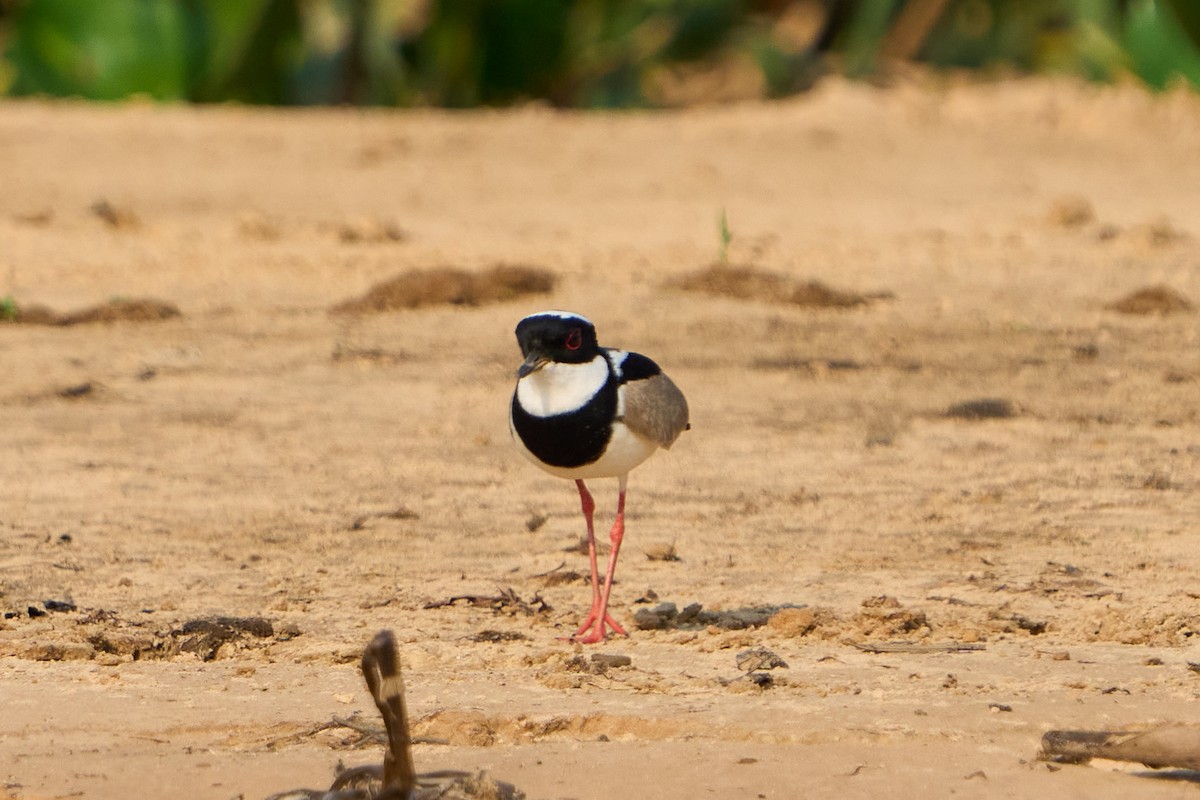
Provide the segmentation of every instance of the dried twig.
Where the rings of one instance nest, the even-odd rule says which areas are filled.
[[[978,651],[986,649],[985,644],[977,643],[949,642],[937,643],[887,642],[856,642],[850,641],[846,644],[863,651],[874,653],[925,654],[966,651]]]
[[[536,578],[543,578],[551,575],[566,567],[566,562],[562,561],[560,564],[549,570],[542,573],[535,574],[529,577]]]
[[[551,606],[536,592],[528,602],[521,599],[511,587],[505,587],[498,590],[498,594],[493,596],[481,595],[456,595],[445,600],[428,602],[423,605],[424,610],[447,607],[463,601],[472,606],[481,607],[489,607],[496,611],[518,611],[527,615],[533,615],[538,613],[552,610]]]

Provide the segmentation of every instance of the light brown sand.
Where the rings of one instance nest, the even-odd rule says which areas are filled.
[[[66,312],[115,297],[173,302],[184,316],[159,322],[0,327],[4,440],[0,455],[0,604],[18,615],[0,622],[0,776],[12,796],[258,798],[289,787],[328,785],[335,764],[378,761],[378,749],[342,750],[346,729],[310,733],[333,715],[374,714],[353,662],[377,628],[398,632],[417,733],[450,741],[416,747],[417,768],[487,769],[539,798],[1180,797],[1180,783],[1034,761],[1043,730],[1198,720],[1200,597],[1197,580],[1200,353],[1194,312],[1132,317],[1105,308],[1135,289],[1162,285],[1200,301],[1200,99],[1039,80],[979,86],[906,85],[885,90],[833,82],[790,102],[663,114],[561,114],[538,108],[461,114],[6,103],[0,110],[0,294]],[[544,306],[579,310],[596,321],[603,342],[653,355],[689,396],[694,430],[633,474],[614,613],[628,623],[645,595],[713,611],[799,604],[763,628],[644,631],[590,650],[560,642],[588,604],[587,585],[537,576],[585,567],[575,490],[525,464],[508,439],[506,407],[518,358],[512,325]],[[503,263],[543,266],[560,279],[552,294],[479,307],[445,306],[367,316],[329,315],[328,309],[407,269],[485,269]],[[848,291],[894,295],[847,311],[685,293],[669,285],[714,261],[722,207],[734,232],[729,261]],[[225,645],[207,664],[188,652],[163,658],[187,620],[222,615],[267,617],[278,635]],[[533,616],[426,603],[507,589],[553,608]],[[790,664],[765,691],[738,677],[737,652],[766,646]],[[848,641],[981,642],[983,651],[869,655]],[[1019,413],[1008,420],[946,419],[949,405],[978,398],[1009,399]],[[629,655],[633,665],[594,675],[572,658],[596,651]],[[605,527],[616,499],[612,481],[594,484]],[[74,601],[78,610],[28,618],[47,599]],[[642,551],[673,542],[681,561],[650,561]],[[472,642],[485,630],[524,633],[522,641]],[[58,392],[90,382],[91,390],[72,400]]]

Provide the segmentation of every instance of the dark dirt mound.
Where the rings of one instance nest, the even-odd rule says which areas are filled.
[[[1050,206],[1046,216],[1047,222],[1054,226],[1066,228],[1076,228],[1095,222],[1096,215],[1091,203],[1087,198],[1077,195],[1068,195],[1056,199]]]
[[[862,294],[832,288],[818,281],[795,281],[785,276],[760,270],[754,267],[717,264],[686,276],[676,284],[677,288],[713,295],[791,304],[805,307],[828,308],[848,308],[867,304],[871,301],[891,297],[889,293]]]
[[[45,306],[41,305],[20,306],[10,305],[4,309],[4,313],[0,315],[0,321],[16,323],[42,325],[54,325],[59,324],[60,314]]]
[[[115,299],[108,302],[63,315],[58,321],[58,325],[69,325],[116,321],[139,322],[159,321],[181,316],[179,309],[171,303],[148,298],[138,299]]]
[[[105,198],[101,198],[90,206],[91,212],[111,227],[117,229],[130,229],[139,227],[140,222],[136,214],[128,207],[114,204]]]
[[[1166,314],[1191,311],[1194,307],[1188,299],[1176,290],[1166,286],[1153,286],[1137,290],[1107,305],[1106,309],[1126,314],[1146,315],[1155,314]]]
[[[61,313],[42,305],[32,305],[28,306],[10,305],[0,317],[0,321],[27,324],[66,326],[81,324],[119,322],[147,322],[164,320],[182,316],[180,310],[173,304],[151,298],[114,299],[107,302],[68,313]]]
[[[441,304],[473,306],[509,300],[526,294],[549,293],[554,287],[557,279],[544,269],[517,265],[498,265],[484,272],[476,274],[453,268],[410,271],[375,285],[362,296],[336,305],[331,309],[331,313],[350,314],[375,313]]]
[[[945,412],[946,417],[971,420],[992,419],[1006,419],[1018,416],[1019,412],[1019,405],[1007,398],[980,398],[960,402],[950,405]]]
[[[789,607],[769,605],[718,611],[705,611],[700,603],[689,604],[680,611],[674,602],[662,602],[650,608],[639,609],[634,616],[635,627],[645,630],[719,628],[729,630],[739,630],[759,627],[765,624],[783,609]]]
[[[336,233],[339,240],[345,243],[374,243],[401,242],[407,239],[407,235],[398,224],[390,220],[369,218],[348,220],[340,223],[335,226]]]

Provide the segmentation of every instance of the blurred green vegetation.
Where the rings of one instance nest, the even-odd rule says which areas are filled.
[[[831,72],[867,79],[884,77],[899,63],[914,61],[938,68],[1075,74],[1103,82],[1132,74],[1157,89],[1181,80],[1200,87],[1200,0],[0,0],[0,93],[14,96],[45,95],[111,100],[140,96],[166,101],[471,107],[541,100],[563,107],[650,107],[792,94]]]

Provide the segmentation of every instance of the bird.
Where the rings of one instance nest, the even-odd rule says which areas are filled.
[[[587,644],[606,641],[609,630],[627,637],[627,631],[608,612],[613,579],[625,528],[624,517],[628,474],[660,448],[669,449],[683,432],[690,428],[688,405],[682,392],[652,359],[639,353],[599,346],[594,324],[587,318],[571,311],[547,310],[520,319],[514,331],[523,357],[510,407],[510,430],[520,451],[537,466],[554,476],[575,481],[586,525],[592,594],[591,609],[570,640]],[[615,477],[618,481],[618,504],[610,535],[611,548],[603,586],[599,580],[593,513],[596,504],[584,480]]]

